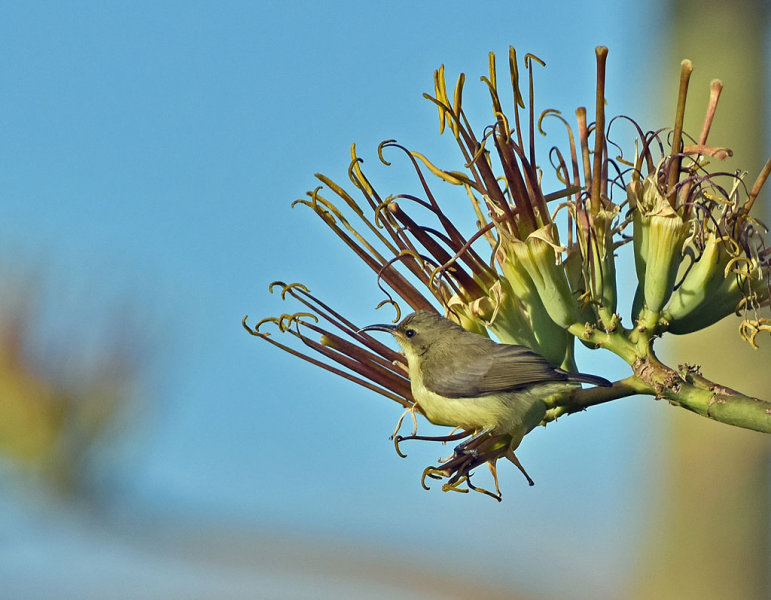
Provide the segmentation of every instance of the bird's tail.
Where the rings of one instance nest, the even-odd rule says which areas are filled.
[[[592,384],[598,386],[609,387],[613,384],[608,380],[602,377],[588,374],[578,373],[574,373],[570,372],[572,373],[568,373],[568,380],[573,381],[587,383]]]

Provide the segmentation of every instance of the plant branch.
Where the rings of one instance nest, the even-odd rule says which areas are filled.
[[[612,387],[595,387],[576,390],[566,398],[561,398],[558,404],[548,410],[543,422],[549,422],[563,415],[582,411],[592,406],[604,403],[637,394],[653,394],[652,389],[635,376],[631,376],[613,383]]]
[[[563,415],[579,412],[596,405],[637,394],[649,395],[659,399],[667,399],[671,405],[679,406],[705,417],[727,424],[762,432],[771,433],[771,402],[746,395],[708,380],[692,367],[682,366],[680,374],[660,362],[652,354],[639,360],[633,365],[636,374],[616,382],[610,387],[596,387],[576,390],[568,396],[557,399],[547,411],[544,423],[552,421]]]

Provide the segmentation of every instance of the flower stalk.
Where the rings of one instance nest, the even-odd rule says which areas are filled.
[[[434,74],[434,92],[423,95],[438,109],[440,133],[450,134],[458,146],[461,164],[442,169],[423,154],[389,140],[379,145],[378,158],[387,166],[386,153],[397,152],[413,167],[418,192],[380,196],[366,177],[354,146],[348,175],[358,199],[325,175],[315,175],[322,185],[293,204],[307,207],[373,271],[386,299],[377,307],[391,306],[395,322],[411,310],[436,310],[476,333],[494,336],[499,342],[526,345],[564,369],[575,370],[574,342],[615,353],[628,363],[632,373],[609,388],[575,389],[548,399],[544,425],[562,415],[635,394],[649,395],[730,425],[771,433],[771,402],[750,397],[705,379],[696,367],[670,368],[660,362],[653,351],[654,339],[668,333],[685,336],[734,313],[741,314],[740,334],[756,347],[756,336],[771,331],[771,321],[760,312],[769,302],[771,255],[765,244],[766,229],[750,212],[771,172],[771,159],[748,190],[742,175],[712,169],[731,150],[707,144],[722,86],[714,80],[701,135],[694,140],[682,129],[692,64],[683,60],[673,127],[646,131],[628,117],[605,119],[606,47],[596,49],[597,78],[594,122],[588,124],[586,107],[577,108],[575,130],[558,110],[546,109],[536,119],[535,66],[546,66],[538,57],[526,54],[527,99],[522,91],[519,60],[513,47],[508,54],[509,85],[501,86],[494,53],[489,55],[488,73],[480,78],[491,96],[492,122],[478,134],[466,115],[463,98],[465,76],[460,74],[450,95],[443,65]],[[412,418],[422,410],[412,397],[405,358],[368,335],[301,285],[274,282],[270,289],[281,287],[281,298],[300,302],[303,311],[243,326],[254,336],[401,404]],[[474,452],[425,469],[423,479],[442,478],[446,491],[480,491],[500,499],[495,462],[504,456],[518,466],[504,435],[473,439]],[[462,190],[469,200],[475,231],[469,235],[445,213],[430,181]],[[547,135],[543,125],[556,119],[565,127],[567,141],[547,152],[554,176],[546,178],[534,135]],[[638,135],[631,161],[610,146],[611,130],[627,121]],[[619,278],[626,286],[635,278],[637,289],[628,324],[617,311]],[[418,436],[416,420],[411,436],[393,435],[396,446],[408,439],[453,441],[473,435],[473,431],[452,432],[442,436]],[[487,462],[495,480],[495,493],[472,485],[472,470]],[[280,342],[263,329],[270,323],[306,349]],[[511,108],[504,108],[502,88],[514,97]]]

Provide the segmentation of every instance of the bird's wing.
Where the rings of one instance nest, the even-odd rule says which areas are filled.
[[[497,392],[514,390],[538,383],[567,380],[568,374],[556,368],[543,357],[524,346],[491,343],[483,348],[475,348],[466,354],[461,365],[457,361],[450,361],[440,355],[424,366],[423,373],[423,383],[429,390],[446,397],[475,397]]]

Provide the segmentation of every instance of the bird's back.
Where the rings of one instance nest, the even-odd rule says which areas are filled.
[[[555,367],[543,357],[524,346],[499,344],[486,337],[471,332],[459,331],[446,336],[441,344],[436,344],[429,348],[423,359],[423,383],[427,388],[445,397],[474,397],[492,393],[517,390],[540,383],[570,380],[567,373]]]

